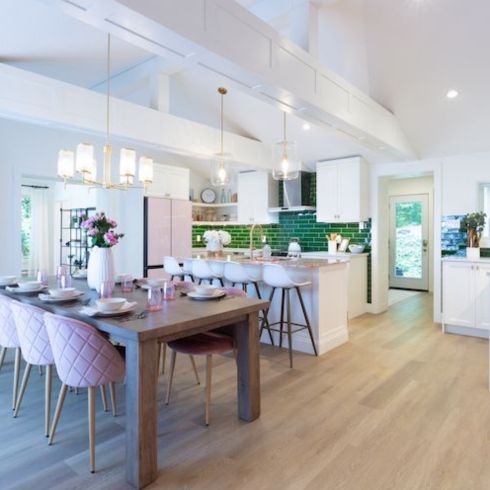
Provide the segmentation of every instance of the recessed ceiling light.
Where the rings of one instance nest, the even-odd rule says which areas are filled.
[[[457,90],[453,89],[451,89],[446,93],[447,98],[452,99],[456,98],[459,94]]]
[[[305,122],[304,124],[303,122],[302,129],[305,131],[309,131],[311,129],[311,125],[309,123]]]

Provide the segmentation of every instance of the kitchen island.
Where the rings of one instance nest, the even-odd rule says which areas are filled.
[[[225,254],[221,257],[210,257],[205,252],[192,254],[194,259],[202,259],[214,262],[236,261],[243,264],[251,277],[258,281],[262,279],[262,267],[266,264],[278,264],[284,266],[292,279],[297,282],[311,282],[309,286],[301,288],[302,294],[312,327],[315,342],[319,355],[323,354],[348,341],[348,315],[347,311],[348,291],[348,278],[349,260],[345,258],[303,258],[297,259],[273,258],[269,259],[257,258],[252,259],[243,255]],[[293,334],[293,349],[299,351],[313,354],[313,349],[306,330]],[[292,322],[304,323],[300,305],[296,293],[291,293]],[[280,315],[280,297],[277,293],[269,311],[269,319],[271,323],[279,321]],[[269,298],[270,290],[263,282],[258,282],[262,298]],[[264,332],[261,339],[262,343],[270,343],[268,335]],[[274,343],[278,346],[279,334],[274,333]],[[283,346],[287,349],[287,336],[283,337]],[[254,295],[253,288],[249,288],[249,294]]]

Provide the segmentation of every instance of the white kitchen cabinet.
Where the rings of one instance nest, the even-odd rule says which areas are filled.
[[[449,325],[453,326],[489,330],[490,326],[490,264],[474,263],[463,260],[459,261],[443,261],[443,323],[445,327]]]
[[[178,199],[187,200],[189,199],[190,177],[190,169],[160,164],[154,164],[154,170],[153,183],[149,185],[145,194],[148,197],[162,197],[172,199]]]
[[[238,174],[238,205],[237,214],[238,222],[243,223],[256,223],[265,224],[278,222],[278,214],[269,213],[268,208],[277,206],[278,196],[278,182],[274,181],[268,172],[262,171],[253,171],[249,172],[243,172]]]
[[[317,162],[317,222],[344,223],[366,221],[369,217],[368,186],[368,171],[366,162],[360,157],[351,157],[346,159]]]

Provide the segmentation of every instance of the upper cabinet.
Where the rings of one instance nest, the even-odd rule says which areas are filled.
[[[251,223],[257,223],[264,224],[277,222],[278,216],[268,212],[268,208],[277,206],[278,198],[278,183],[274,181],[269,173],[264,171],[253,171],[238,173],[238,222],[246,224]]]
[[[366,221],[369,217],[368,184],[368,172],[367,163],[360,157],[352,157],[343,159],[317,162],[317,222],[344,223]]]
[[[147,197],[161,197],[173,199],[189,200],[190,176],[190,171],[186,168],[158,164],[154,164],[154,172],[153,183],[149,185],[145,194]]]

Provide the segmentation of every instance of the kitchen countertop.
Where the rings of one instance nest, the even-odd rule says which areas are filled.
[[[368,256],[370,252],[364,252],[360,254],[353,254],[349,252],[340,253],[334,254],[330,254],[326,251],[310,251],[306,252],[302,252],[301,256],[305,259],[345,259],[349,260]],[[225,257],[230,254],[233,258],[233,260],[241,255],[244,256],[249,256],[249,249],[239,248],[230,248],[226,247],[223,251]],[[193,254],[199,254],[203,255],[206,253],[206,249],[203,247],[199,248],[193,248],[192,250]],[[261,252],[261,249],[255,249],[253,253]]]
[[[478,263],[490,263],[490,257],[470,258],[469,258],[465,256],[460,256],[455,255],[451,256],[446,256],[441,259],[444,262],[459,262]]]
[[[205,251],[202,253],[193,253],[192,258],[224,262],[232,261],[241,263],[245,265],[266,265],[270,264],[281,265],[290,268],[313,269],[319,269],[325,267],[347,263],[350,261],[346,258],[328,258],[322,259],[306,258],[294,259],[275,257],[268,259],[257,258],[251,259],[248,257],[237,255],[228,254],[224,253],[224,256],[220,257],[208,257]]]

